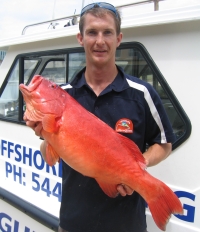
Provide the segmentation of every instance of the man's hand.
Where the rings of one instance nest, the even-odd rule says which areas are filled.
[[[42,123],[40,122],[36,122],[28,120],[26,116],[24,116],[23,119],[26,123],[26,125],[35,131],[35,135],[40,136],[38,137],[42,137],[41,133],[42,129]]]
[[[121,184],[117,186],[117,189],[119,193],[121,196],[132,195],[134,191],[134,190],[130,188],[130,187],[123,184]],[[149,162],[149,161],[145,159],[146,166],[148,166]]]
[[[134,191],[134,190],[129,187],[129,186],[122,184],[121,184],[117,186],[117,189],[119,193],[121,196],[132,195]]]

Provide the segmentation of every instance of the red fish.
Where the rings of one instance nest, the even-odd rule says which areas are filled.
[[[43,126],[42,133],[43,138],[47,141],[46,154],[46,160],[49,165],[54,165],[60,158],[75,170],[84,175],[90,177],[95,178],[102,190],[110,197],[116,197],[118,193],[116,186],[122,184],[126,185],[138,192],[144,198],[148,205],[155,222],[161,230],[165,230],[168,221],[172,214],[183,214],[183,209],[181,203],[177,197],[169,187],[159,180],[150,175],[145,169],[145,160],[138,147],[134,142],[118,133],[98,118],[85,109],[64,90],[54,83],[37,75],[32,79],[31,83],[27,86],[20,84],[20,89],[26,103],[26,109],[25,114],[28,119],[32,121],[41,121]]]

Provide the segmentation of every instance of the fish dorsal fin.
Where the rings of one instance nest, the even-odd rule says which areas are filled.
[[[120,134],[117,135],[119,136],[121,141],[134,157],[136,161],[143,170],[146,169],[146,164],[145,159],[142,154],[139,148],[138,147],[133,141],[126,137]]]
[[[53,133],[57,132],[58,128],[56,119],[55,115],[49,114],[45,114],[43,118],[42,117],[42,121],[43,129],[48,132]]]
[[[55,163],[60,161],[60,158],[52,146],[47,142],[46,147],[46,153],[45,160],[49,166],[51,166],[55,165]]]
[[[115,198],[119,193],[117,190],[117,185],[114,185],[103,182],[96,179],[97,182],[105,194],[112,198]]]

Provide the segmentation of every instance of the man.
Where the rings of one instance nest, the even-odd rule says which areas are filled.
[[[131,134],[121,133],[134,141],[139,147],[145,158],[147,166],[152,166],[157,164],[166,158],[171,153],[171,144],[174,140],[173,132],[158,96],[151,86],[137,78],[126,75],[121,68],[115,65],[115,53],[122,40],[122,34],[120,30],[121,19],[118,11],[111,5],[107,3],[93,3],[82,9],[79,27],[80,31],[77,36],[79,44],[84,47],[86,58],[86,68],[79,73],[70,85],[66,85],[66,91],[78,101],[83,106],[102,120],[114,129],[118,121],[124,118],[133,124],[134,128]],[[59,232],[135,232],[146,232],[145,202],[142,197],[127,186],[123,185],[118,185],[119,196],[113,199],[105,195],[94,179],[82,175],[78,173],[63,162],[63,174],[62,197],[60,213],[60,223]],[[36,124],[27,120],[27,125],[31,127],[35,130],[36,135],[41,136],[41,124]],[[45,159],[45,140],[41,145],[41,151]],[[151,97],[152,101],[146,98],[147,95]],[[146,144],[150,145],[146,152]]]

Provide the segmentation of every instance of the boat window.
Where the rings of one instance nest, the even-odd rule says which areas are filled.
[[[49,60],[44,69],[41,73],[42,76],[58,84],[62,84],[65,83],[66,77],[65,72],[66,74],[66,71],[65,60]]]
[[[23,73],[24,80],[23,83],[27,83],[28,79],[29,80],[32,73],[36,67],[39,61],[40,60],[34,60],[24,59],[23,66],[21,64],[20,59],[18,59],[12,69],[7,79],[7,83],[1,95],[0,102],[0,117],[9,119],[14,120],[18,120],[18,112],[19,101],[18,103],[19,97],[19,93],[20,73]],[[23,69],[23,70],[20,69],[24,68]]]
[[[24,60],[24,83],[28,83],[27,82],[30,78],[32,74],[32,73],[35,69],[39,61],[40,60],[26,59],[28,60]]]
[[[68,77],[68,81],[71,82],[76,75],[81,69],[85,67],[85,53],[81,52],[77,53],[75,53],[69,54],[69,64]]]
[[[67,54],[60,54],[58,53],[54,54],[50,54],[48,53],[47,55],[43,55],[39,56],[42,61],[40,67],[38,67],[37,73],[50,80],[58,84],[61,84],[66,83],[67,69],[67,63],[68,61]]]
[[[17,61],[13,68],[13,69],[9,76],[7,84],[1,96],[0,101],[0,115],[1,117],[5,117],[13,119],[14,117],[16,120],[18,113],[18,108],[17,110],[18,104],[18,98],[19,88],[18,90],[19,82],[19,61]]]
[[[23,100],[18,88],[19,84],[23,82],[28,84],[34,75],[41,75],[59,84],[71,82],[76,75],[85,65],[85,54],[83,48],[68,49],[53,51],[49,51],[27,54],[22,54],[16,57],[14,64],[11,69],[2,86],[0,92],[0,119],[24,124],[23,119]],[[122,43],[116,51],[116,64],[122,67],[126,73],[137,77],[151,84],[156,90],[160,96],[164,107],[167,113],[177,140],[173,145],[174,149],[189,137],[191,130],[191,123],[169,86],[148,52],[143,45],[137,42],[133,42],[131,43]]]

